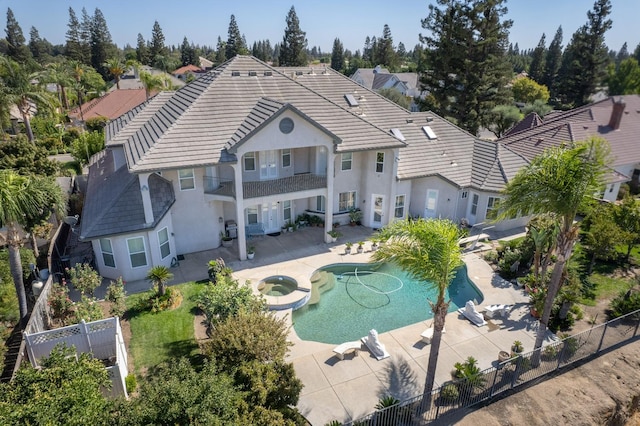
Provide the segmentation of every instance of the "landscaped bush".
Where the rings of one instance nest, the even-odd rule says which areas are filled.
[[[85,296],[92,296],[95,289],[101,285],[102,280],[99,274],[87,263],[83,263],[81,264],[77,264],[73,267],[67,270],[71,282],[75,288]]]
[[[508,247],[502,252],[502,255],[498,263],[498,266],[500,270],[500,274],[503,278],[508,279],[513,278],[517,276],[518,268],[521,261],[521,253],[519,249],[512,249]]]
[[[610,310],[608,313],[610,319],[614,319],[634,311],[640,309],[640,291],[636,289],[631,289],[625,292],[622,292],[610,302]]]
[[[62,327],[71,323],[71,319],[74,315],[73,302],[69,297],[69,290],[64,281],[61,283],[54,283],[49,294],[48,302],[51,312],[52,319],[59,322]]]
[[[129,394],[133,393],[136,390],[137,386],[137,382],[136,377],[134,374],[130,374],[125,377],[126,392]]]
[[[102,132],[108,123],[110,121],[108,117],[100,116],[92,117],[85,120],[85,126],[89,132]]]
[[[459,397],[459,393],[458,389],[456,385],[452,383],[448,383],[442,387],[440,395],[443,401],[448,403],[455,402]]]
[[[142,310],[149,310],[154,313],[156,313],[177,308],[181,305],[183,298],[182,294],[179,289],[171,287],[166,289],[164,296],[158,293],[154,293],[152,297],[148,299],[141,299],[139,307]]]
[[[75,316],[75,323],[79,323],[83,320],[86,322],[96,321],[104,318],[102,310],[97,300],[93,297],[89,297],[82,295],[80,301],[74,304]]]
[[[122,317],[122,316],[126,310],[126,295],[124,287],[124,282],[120,276],[116,281],[112,281],[108,287],[105,299],[110,302],[110,315],[118,317]]]

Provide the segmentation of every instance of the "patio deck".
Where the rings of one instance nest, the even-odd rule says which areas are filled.
[[[380,339],[392,356],[379,362],[367,351],[361,351],[359,356],[347,355],[344,360],[338,360],[333,352],[334,345],[301,340],[291,327],[289,340],[294,343],[287,357],[304,385],[298,405],[299,410],[314,425],[323,425],[332,420],[347,422],[372,412],[379,398],[390,395],[402,400],[423,393],[430,346],[422,343],[420,335],[430,325],[430,321],[425,321],[380,334]],[[313,271],[328,264],[347,262],[367,262],[370,254],[368,243],[364,253],[344,255],[344,242],[366,241],[373,232],[370,228],[342,226],[338,230],[343,234],[336,243],[323,243],[324,228],[306,228],[274,237],[268,236],[250,239],[248,244],[255,247],[256,255],[253,260],[238,261],[236,243],[231,247],[186,254],[180,265],[171,269],[175,276],[171,284],[207,279],[207,261],[220,257],[234,270],[234,276],[242,282],[250,280],[254,288],[260,280],[268,276],[281,274],[308,281]],[[481,370],[496,364],[499,350],[509,351],[514,340],[523,341],[525,352],[533,349],[537,324],[529,314],[528,297],[522,290],[496,276],[490,266],[475,253],[466,253],[465,258],[469,277],[482,292],[485,297],[479,308],[492,304],[509,304],[515,306],[508,317],[491,319],[488,326],[477,327],[456,312],[448,314],[446,321],[447,332],[443,335],[436,377],[436,386],[451,379],[450,373],[455,363],[464,361],[469,356],[475,357]],[[131,293],[151,288],[149,282],[139,281],[126,283],[127,292]],[[276,313],[290,320],[290,309]],[[505,235],[492,235],[492,239],[505,237]],[[100,297],[104,285],[95,293]]]

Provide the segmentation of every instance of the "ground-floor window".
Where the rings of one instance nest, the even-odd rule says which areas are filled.
[[[133,238],[127,239],[128,250],[132,268],[147,266],[146,251],[143,237],[137,237]]]
[[[316,199],[316,208],[315,210],[319,212],[325,212],[325,197],[323,196],[317,196]]]
[[[475,216],[477,214],[477,210],[479,198],[479,195],[474,193],[472,199],[472,203],[470,212],[472,216]]]
[[[405,200],[405,195],[397,195],[395,201],[395,210],[394,217],[397,218],[404,218]]]
[[[258,223],[258,208],[256,207],[249,207],[251,208],[247,208],[247,224],[253,224]]]
[[[339,204],[338,208],[339,212],[345,212],[356,208],[356,191],[350,191],[348,192],[344,192],[339,194]]]
[[[114,258],[112,245],[110,239],[102,238],[104,239],[100,239],[100,246],[102,254],[103,262],[105,266],[115,268],[115,258]]]
[[[293,220],[292,219],[292,213],[291,202],[292,201],[288,200],[283,202],[283,218],[285,222]]]
[[[500,199],[499,197],[488,197],[488,201],[485,218],[489,219],[493,219],[495,218],[497,214],[497,210]]]
[[[158,232],[158,238],[161,257],[163,259],[171,255],[168,231],[166,227]]]

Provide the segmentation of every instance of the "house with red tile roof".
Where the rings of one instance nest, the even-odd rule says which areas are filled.
[[[199,67],[192,64],[187,65],[179,68],[173,71],[172,75],[177,78],[181,80],[186,81],[189,75],[193,75],[196,79],[200,75],[206,71]]]
[[[122,89],[109,92],[102,96],[87,102],[69,112],[69,117],[75,120],[85,121],[90,118],[101,117],[106,117],[111,120],[117,118],[146,101],[145,89]]]

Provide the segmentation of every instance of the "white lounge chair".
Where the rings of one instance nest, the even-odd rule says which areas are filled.
[[[464,316],[470,321],[478,327],[486,325],[488,323],[484,319],[483,315],[477,311],[473,302],[474,301],[468,300],[463,308],[458,309],[458,312]]]
[[[490,305],[484,308],[484,315],[488,318],[493,318],[496,314],[502,317],[506,317],[512,308],[512,305],[497,304],[493,304],[495,305]]]
[[[362,348],[360,341],[352,341],[346,342],[341,344],[333,349],[334,354],[338,359],[343,360],[346,353],[350,351],[354,351],[356,356],[358,355],[358,351]]]
[[[430,344],[433,337],[434,331],[435,330],[433,326],[421,333],[421,337],[422,341],[426,344]],[[446,333],[446,328],[443,328],[442,333]]]
[[[371,353],[377,360],[381,360],[386,358],[390,356],[385,347],[379,340],[377,331],[375,329],[371,329],[368,336],[363,337],[361,340],[367,347]]]

